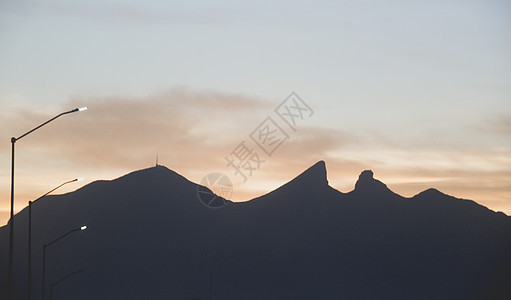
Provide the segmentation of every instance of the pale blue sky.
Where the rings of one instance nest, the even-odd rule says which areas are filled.
[[[511,3],[506,1],[334,1],[122,1],[0,1],[0,116],[20,114],[26,108],[51,115],[75,103],[122,103],[123,99],[151,102],[155,96],[183,86],[193,93],[217,93],[257,99],[270,104],[253,111],[252,123],[236,124],[238,131],[225,141],[229,147],[241,140],[294,89],[314,109],[315,114],[305,126],[348,133],[352,142],[338,144],[316,154],[327,155],[327,163],[340,157],[379,170],[386,182],[393,182],[396,190],[409,196],[434,182],[453,195],[477,199],[497,190],[495,196],[485,196],[486,206],[511,213],[510,161],[511,75]],[[23,126],[9,123],[2,132],[2,191],[8,191],[9,137],[25,130]],[[89,167],[90,176],[117,176],[141,166],[134,163],[115,168],[106,166]],[[263,173],[250,182],[261,192],[284,183],[292,173],[301,169],[297,167],[266,183]],[[341,162],[328,168],[340,188],[348,189],[358,170],[345,175]],[[470,191],[477,182],[475,175],[452,176],[453,169],[488,175],[477,191]],[[180,171],[196,182],[200,181],[199,166],[181,165]],[[170,149],[160,149],[164,165],[176,169],[171,160],[165,161],[165,153],[174,158]],[[272,158],[265,172],[275,171],[278,158]],[[232,113],[217,125],[226,130]],[[424,169],[430,170],[418,176],[403,171]],[[175,109],[193,109],[194,103],[182,104]],[[432,172],[436,169],[449,170],[449,176]],[[52,183],[44,182],[41,192]],[[200,126],[192,130],[208,132]],[[250,190],[247,184],[238,190]]]

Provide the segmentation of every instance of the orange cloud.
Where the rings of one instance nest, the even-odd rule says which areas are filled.
[[[221,172],[229,176],[235,184],[233,200],[247,200],[272,190],[288,181],[319,160],[327,161],[329,182],[334,187],[345,192],[352,189],[360,172],[365,169],[374,169],[376,177],[385,182],[396,192],[411,196],[430,187],[435,187],[455,196],[468,198],[485,203],[493,209],[511,213],[510,185],[511,149],[466,148],[449,145],[429,144],[423,140],[403,137],[403,142],[395,141],[379,131],[367,132],[347,132],[334,128],[312,127],[310,122],[298,126],[296,132],[289,130],[289,138],[270,157],[264,156],[248,135],[268,116],[276,117],[273,110],[278,104],[264,99],[236,94],[228,94],[208,91],[198,92],[180,88],[145,97],[74,98],[65,104],[65,109],[88,105],[89,111],[65,116],[17,142],[16,181],[16,207],[18,211],[30,201],[64,181],[83,176],[87,179],[84,183],[99,179],[112,179],[132,171],[154,165],[157,152],[161,163],[197,183],[210,172]],[[0,111],[0,135],[4,142],[0,144],[0,194],[4,195],[0,210],[6,212],[9,206],[10,170],[10,145],[8,141],[13,134],[19,135],[54,116],[56,111],[30,111],[24,108],[17,111]],[[243,140],[255,151],[259,151],[264,162],[245,183],[227,164],[225,158]],[[67,192],[80,186],[73,185],[58,191]]]

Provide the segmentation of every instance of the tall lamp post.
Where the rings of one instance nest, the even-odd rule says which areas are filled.
[[[63,183],[49,191],[35,200],[33,201],[29,201],[28,210],[29,208],[28,227],[28,264],[27,262],[28,267],[28,271],[27,294],[27,299],[30,300],[31,298],[31,250],[32,248],[31,243],[32,229],[31,231],[32,225],[31,217],[32,215],[32,204],[43,198],[54,191],[63,186],[70,183],[83,180],[83,178],[77,178]]]
[[[73,229],[64,234],[56,239],[47,244],[43,244],[43,257],[42,276],[42,298],[40,299],[44,300],[45,292],[45,278],[46,252],[46,248],[50,246],[60,240],[64,238],[70,234],[74,232],[86,230],[87,226],[86,227],[85,225],[78,228]]]
[[[9,251],[8,274],[8,299],[11,300],[13,299],[13,250],[14,228],[14,173],[15,151],[15,143],[22,138],[45,125],[58,118],[66,114],[82,111],[87,109],[87,106],[82,108],[76,108],[72,110],[61,113],[31,130],[20,136],[18,138],[14,137],[11,138],[12,149],[11,170],[11,206],[10,210],[9,241]]]
[[[68,274],[60,279],[54,283],[50,284],[50,300],[52,300],[53,292],[53,287],[59,284],[63,281],[73,276],[74,275],[85,271],[85,269],[82,269],[78,270]]]

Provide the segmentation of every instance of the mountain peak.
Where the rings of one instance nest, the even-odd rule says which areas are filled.
[[[385,184],[378,180],[374,179],[374,174],[372,170],[364,170],[359,176],[359,178],[355,186],[355,191],[367,190],[369,191],[384,190],[388,190],[387,186]]]
[[[372,170],[364,170],[359,176],[359,181],[367,181],[374,180],[374,174]]]
[[[324,183],[328,184],[326,166],[325,162],[322,160],[316,163],[310,167],[297,177],[295,178],[301,178],[299,177],[305,178],[312,181]]]
[[[434,197],[443,196],[447,196],[447,195],[434,188],[430,188],[418,194],[417,196],[431,196],[429,197],[436,196]]]
[[[372,170],[364,170],[359,176],[359,178],[357,182],[356,181],[355,189],[359,189],[372,184],[376,181],[374,178],[374,174]]]
[[[320,175],[324,177],[326,180],[326,166],[325,161],[321,160],[322,161],[319,161],[310,167],[305,171],[301,174],[310,173],[316,173],[316,175]]]
[[[297,184],[302,185],[307,187],[328,185],[327,174],[325,162],[321,160],[310,167],[303,172],[288,183],[289,184]]]

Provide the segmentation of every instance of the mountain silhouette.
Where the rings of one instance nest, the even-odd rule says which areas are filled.
[[[33,205],[33,220],[32,297],[41,297],[42,245],[85,223],[89,229],[74,233],[47,248],[46,261],[46,298],[49,298],[49,285],[77,270],[86,269],[53,288],[53,299],[511,299],[511,217],[490,210],[472,201],[454,198],[432,188],[408,199],[394,193],[368,170],[361,173],[353,191],[344,194],[328,185],[326,162],[320,161],[295,178],[270,193],[245,202],[228,202],[223,207],[212,209],[205,206],[198,197],[198,188],[205,189],[163,166],[136,171],[111,181],[97,181],[71,193],[45,197]],[[15,298],[25,299],[27,282],[27,209],[16,214],[15,241]],[[0,265],[5,271],[0,273],[0,290],[6,290],[8,225],[0,228]]]

